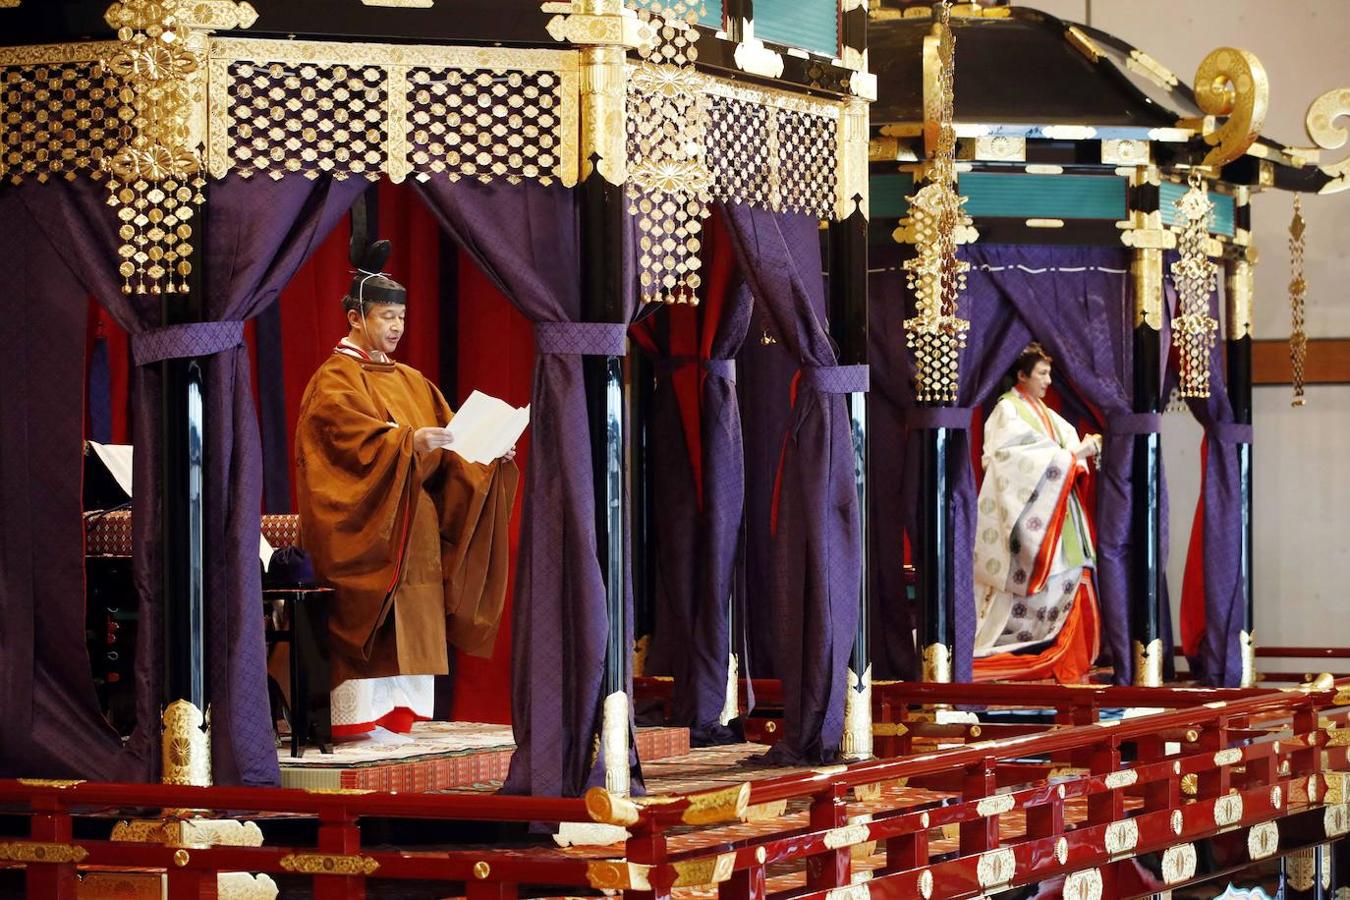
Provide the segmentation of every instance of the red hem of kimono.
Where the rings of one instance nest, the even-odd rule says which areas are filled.
[[[1054,643],[1049,648],[1036,654],[1003,653],[977,658],[973,662],[973,680],[977,682],[1004,680],[1037,680],[1053,677],[1058,683],[1080,683],[1088,673],[1100,650],[1100,614],[1090,573],[1085,573],[1069,613]]]
[[[429,717],[419,715],[406,706],[399,706],[372,722],[337,725],[332,726],[332,736],[337,737],[350,737],[372,732],[378,727],[382,727],[391,732],[402,734],[410,732],[414,724],[419,721],[429,721]]]

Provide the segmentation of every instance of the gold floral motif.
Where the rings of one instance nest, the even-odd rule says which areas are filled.
[[[1341,88],[1329,91],[1316,98],[1308,109],[1305,120],[1307,132],[1315,144],[1315,148],[1300,148],[1296,151],[1311,159],[1319,158],[1321,150],[1334,150],[1345,146],[1349,132],[1335,123],[1340,117],[1350,113],[1350,89]],[[1350,187],[1350,179],[1346,179],[1350,171],[1350,156],[1336,163],[1319,166],[1320,170],[1331,179],[1319,190],[1323,194],[1338,193]]]
[[[200,147],[203,129],[199,116],[204,109],[202,83],[205,70],[204,34],[193,32],[184,20],[184,0],[125,0],[111,4],[104,19],[118,31],[118,47],[111,55],[107,65],[123,82],[119,115],[130,126],[131,136],[102,165],[108,174],[109,204],[118,210],[122,285],[123,293],[176,293],[186,290],[193,252],[191,220],[203,201]],[[185,748],[166,740],[166,756]]]
[[[1123,788],[1135,784],[1138,778],[1138,771],[1134,769],[1126,769],[1114,772],[1108,774],[1104,781],[1106,788],[1113,790]]]
[[[1134,682],[1135,686],[1157,687],[1162,685],[1162,676],[1163,668],[1161,639],[1155,638],[1145,647],[1141,641],[1134,641]]]
[[[1104,834],[1104,850],[1113,857],[1120,855],[1131,853],[1137,845],[1139,836],[1138,823],[1132,819],[1126,819],[1108,824]]]
[[[1228,748],[1214,753],[1213,762],[1216,767],[1231,765],[1241,762],[1243,758],[1243,752],[1241,748]]]
[[[839,158],[838,197],[834,214],[836,221],[846,221],[856,210],[866,219],[869,215],[869,175],[868,171],[869,125],[868,104],[859,98],[847,102],[839,119],[838,136],[836,142]]]
[[[1204,166],[1221,166],[1242,156],[1260,135],[1268,108],[1269,83],[1264,68],[1254,54],[1244,50],[1226,47],[1215,50],[1202,61],[1196,72],[1194,87],[1196,104],[1207,117],[1226,117],[1222,125],[1204,134],[1204,139],[1212,148],[1203,161]]]
[[[6,843],[0,842],[0,860],[24,863],[45,863],[60,864],[79,863],[87,857],[88,851],[82,846],[62,843],[46,842],[17,841]]]
[[[627,796],[630,791],[630,709],[627,694],[621,690],[606,696],[602,705],[601,739],[604,752],[605,782],[606,789],[612,794]]]
[[[1223,828],[1231,826],[1240,821],[1243,814],[1243,797],[1239,794],[1229,794],[1218,798],[1214,805],[1214,820],[1217,827]]]
[[[1011,794],[1002,794],[984,798],[977,803],[977,814],[983,817],[987,817],[1007,812],[1016,807],[1015,797]]]
[[[1254,267],[1245,254],[1226,261],[1225,281],[1226,319],[1226,335],[1229,340],[1237,340],[1251,335],[1252,323],[1252,302],[1254,291]],[[1241,630],[1240,638],[1243,666],[1243,687],[1255,686],[1255,653],[1254,636],[1245,630]]]
[[[162,773],[161,778],[164,784],[207,786],[211,784],[210,730],[207,717],[190,701],[179,699],[170,704],[162,713]]]
[[[1269,857],[1277,851],[1279,844],[1279,833],[1277,824],[1273,822],[1262,822],[1252,827],[1248,833],[1247,844],[1250,858],[1255,861]]]
[[[675,887],[691,887],[718,884],[729,879],[734,869],[735,853],[729,852],[691,860],[678,861],[671,864],[676,873]]]
[[[840,755],[849,760],[863,760],[871,758],[873,750],[872,737],[872,688],[871,669],[870,664],[860,677],[850,669],[846,669],[845,702],[845,725]]]
[[[857,823],[838,827],[826,831],[823,838],[824,845],[828,849],[836,849],[861,843],[867,840],[870,834],[870,826],[865,823]]]
[[[190,5],[185,9],[184,24],[194,29],[217,30],[247,30],[258,20],[257,10],[249,2],[234,2],[234,0],[190,0]]]
[[[166,818],[120,821],[113,827],[111,839],[115,841],[162,844],[168,846],[224,846],[255,847],[262,846],[263,836],[257,823],[228,819]]]
[[[932,896],[934,884],[933,874],[931,870],[925,869],[920,873],[917,884],[920,895],[925,900],[929,900]]]
[[[1181,810],[1177,809],[1172,811],[1170,819],[1171,827],[1174,833],[1179,836],[1182,832],[1184,827],[1184,818]]]
[[[869,900],[871,893],[870,886],[865,883],[860,883],[832,889],[826,892],[826,900]]]
[[[755,822],[772,821],[785,815],[787,800],[780,800],[768,803],[748,806],[745,813],[745,822]]]
[[[1056,861],[1062,866],[1067,864],[1069,849],[1067,839],[1062,837],[1057,840],[1054,853]]]
[[[952,679],[952,673],[949,648],[945,644],[938,642],[924,647],[922,665],[922,680],[929,683],[950,683]]]
[[[588,862],[586,877],[591,887],[600,890],[650,890],[649,874],[650,866],[623,861],[597,860]]]
[[[1186,881],[1194,877],[1197,860],[1196,850],[1193,844],[1185,843],[1168,848],[1163,854],[1161,871],[1164,883],[1171,885]]]
[[[290,854],[281,858],[279,864],[285,871],[307,875],[362,875],[369,876],[379,869],[380,863],[373,858],[360,855],[350,855],[307,853]]]
[[[1311,891],[1316,881],[1316,850],[1311,848],[1304,850],[1298,850],[1286,855],[1283,860],[1285,877],[1289,887],[1301,892]]]
[[[1327,837],[1339,837],[1350,831],[1350,815],[1345,804],[1339,803],[1325,807],[1324,814],[1324,829]]]
[[[1071,873],[1066,877],[1062,891],[1062,897],[1066,900],[1101,900],[1103,888],[1103,880],[1100,870],[1094,868]]]
[[[977,865],[977,876],[980,887],[986,889],[1003,887],[1011,883],[1016,874],[1016,860],[1012,848],[1001,848],[983,853],[979,858]]]
[[[45,787],[59,789],[67,789],[85,783],[85,780],[79,779],[47,779],[21,778],[17,781],[23,785],[33,787]]]
[[[682,820],[685,824],[696,825],[717,824],[744,820],[750,794],[750,782],[743,782],[727,788],[693,794],[689,796],[689,804],[682,815]]]

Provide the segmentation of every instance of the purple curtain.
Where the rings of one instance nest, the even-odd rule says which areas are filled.
[[[82,180],[20,193],[28,211],[52,245],[73,250],[66,257],[84,289],[98,298],[132,336],[134,408],[142,415],[158,415],[164,389],[158,361],[191,356],[204,357],[205,452],[207,579],[207,649],[214,780],[221,784],[272,785],[279,781],[266,688],[258,557],[262,479],[257,418],[253,408],[242,323],[271,303],[308,254],[352,204],[364,184],[300,178],[244,180],[234,176],[210,183],[205,220],[206,295],[203,324],[161,327],[159,297],[122,294],[117,269],[116,219],[106,204],[105,186]],[[140,601],[137,659],[137,726],[128,745],[128,777],[151,779],[157,774],[162,661],[159,511],[161,502],[160,433],[143,419],[137,426],[134,511],[134,576]]]
[[[81,507],[82,384],[88,296],[55,246],[42,235],[19,194],[34,192],[40,197],[52,186],[33,183],[0,189],[0,242],[7,250],[7,264],[0,268],[0,292],[10,322],[24,326],[10,334],[0,364],[0,482],[5,500],[0,505],[0,721],[5,722],[0,747],[0,776],[81,777],[109,781],[129,779],[135,775],[118,737],[99,712],[85,642]]]
[[[862,553],[850,426],[843,394],[867,389],[867,367],[839,365],[823,323],[824,288],[818,222],[813,216],[774,213],[751,207],[727,205],[724,209],[742,270],[757,302],[764,307],[786,349],[796,356],[801,370],[782,462],[771,589],[783,605],[774,626],[784,695],[784,732],[768,759],[783,764],[813,764],[837,759],[842,740],[846,672],[857,621]]]
[[[627,323],[582,323],[577,194],[565,187],[528,181],[515,185],[434,179],[416,187],[443,227],[520,310],[535,323],[538,356],[532,393],[531,460],[526,476],[523,520],[513,602],[512,719],[517,748],[503,792],[544,796],[577,796],[590,786],[603,783],[603,752],[592,755],[592,739],[600,724],[608,622],[604,581],[597,557],[592,466],[582,355],[625,355]]]
[[[784,598],[767,589],[772,582],[774,548],[770,522],[775,483],[786,433],[792,418],[791,385],[798,368],[795,355],[787,348],[762,302],[752,307],[750,330],[736,358],[738,407],[741,420],[744,466],[744,558],[737,587],[737,614],[745,625],[741,677],[776,678],[781,671],[773,625],[784,615]],[[823,320],[824,302],[816,312]]]
[[[733,596],[743,520],[745,491],[741,420],[737,400],[735,355],[746,338],[754,303],[743,285],[729,290],[719,321],[702,325],[715,328],[710,358],[672,358],[663,321],[655,329],[659,352],[650,420],[651,475],[656,514],[653,523],[657,570],[656,618],[648,664],[674,675],[673,722],[691,728],[691,742],[697,747],[736,741],[735,732],[719,723],[726,692],[728,656],[733,647],[727,612]],[[702,503],[701,509],[672,378],[677,366],[694,365],[701,367],[700,408]]]
[[[1216,340],[1210,354],[1211,396],[1188,400],[1188,406],[1205,431],[1207,441],[1205,474],[1201,485],[1204,504],[1203,531],[1203,566],[1205,589],[1205,632],[1198,657],[1190,660],[1192,669],[1207,686],[1240,687],[1242,672],[1241,634],[1246,614],[1246,584],[1240,563],[1243,509],[1242,487],[1238,459],[1238,445],[1252,443],[1252,425],[1237,423],[1228,394],[1223,339]],[[1210,316],[1219,319],[1219,296],[1217,292],[1210,297]]]

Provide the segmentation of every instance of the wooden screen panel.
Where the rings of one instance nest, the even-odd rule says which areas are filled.
[[[1350,384],[1350,339],[1317,339],[1309,341],[1305,369],[1305,384]],[[1291,383],[1291,364],[1289,354],[1289,343],[1285,340],[1255,340],[1252,349],[1253,385],[1287,385]]]

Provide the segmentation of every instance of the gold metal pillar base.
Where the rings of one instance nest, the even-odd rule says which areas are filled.
[[[1244,630],[1240,632],[1241,656],[1241,679],[1240,686],[1246,688],[1255,687],[1258,680],[1258,675],[1256,669],[1254,634]]]
[[[1155,638],[1146,646],[1140,641],[1134,641],[1134,662],[1133,685],[1140,687],[1160,687],[1163,683],[1163,650],[1161,638]]]
[[[162,713],[161,758],[162,763],[161,782],[165,784],[197,786],[210,786],[212,782],[209,711],[205,714],[189,701],[180,699],[169,704]]]
[[[951,663],[951,652],[947,645],[940,643],[933,643],[924,648],[922,656],[922,681],[930,683],[951,683],[953,679]]]
[[[630,725],[629,704],[626,693],[620,691],[611,694],[605,698],[602,713],[601,742],[604,752],[606,790],[625,797],[630,793],[629,748]]]
[[[873,758],[872,721],[872,670],[870,664],[860,677],[849,668],[846,672],[845,699],[845,724],[841,752],[844,760],[857,761]]]

